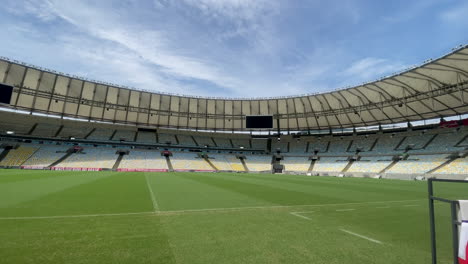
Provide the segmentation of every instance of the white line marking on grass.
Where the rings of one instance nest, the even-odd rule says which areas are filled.
[[[90,217],[113,216],[120,216],[152,214],[158,215],[169,214],[183,213],[200,212],[212,212],[235,211],[245,210],[264,209],[281,209],[307,207],[321,207],[332,206],[355,205],[360,205],[384,203],[414,202],[415,201],[426,201],[426,199],[422,199],[420,200],[406,200],[384,201],[353,203],[327,204],[296,205],[276,206],[267,206],[245,207],[218,208],[200,209],[177,210],[167,211],[145,212],[130,213],[100,214],[76,215],[54,216],[47,216],[5,217],[0,217],[0,220],[25,219],[44,219],[67,218],[79,218]],[[149,187],[150,191],[152,189]]]
[[[373,239],[366,236],[361,235],[344,229],[339,229],[340,231],[356,236],[367,240],[378,244],[382,244],[384,243],[378,240]]]
[[[120,216],[141,215],[145,215],[154,214],[154,212],[136,212],[134,213],[119,213],[101,214],[97,214],[77,215],[73,215],[53,216],[40,216],[20,217],[1,217],[0,220],[23,220],[42,219],[55,219],[74,218],[78,218],[97,217],[116,216]]]
[[[340,212],[353,211],[357,209],[355,209],[339,209],[335,211]]]
[[[153,210],[156,212],[160,211],[159,208],[158,204],[153,191],[148,180],[147,174],[145,172],[145,178],[146,182],[151,198],[153,206]]]
[[[311,220],[313,220],[311,218],[304,216],[300,214],[298,213],[300,212],[290,212],[290,214],[304,219]]]
[[[221,211],[235,211],[242,210],[265,209],[279,209],[283,208],[287,209],[287,208],[310,207],[320,207],[333,206],[356,205],[376,204],[383,203],[394,203],[403,202],[426,201],[426,199],[422,199],[420,200],[402,200],[386,201],[366,202],[348,203],[326,204],[320,204],[298,205],[289,205],[267,206],[241,207],[216,208],[200,209],[175,210],[169,211],[161,211],[158,213],[183,213],[198,212]]]

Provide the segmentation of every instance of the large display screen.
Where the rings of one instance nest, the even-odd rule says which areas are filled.
[[[257,128],[259,129],[264,128],[262,129],[271,128],[269,129],[273,128],[273,117],[271,116],[246,116],[246,128],[249,128],[253,129]]]
[[[13,87],[8,85],[0,84],[0,103],[6,104],[10,104],[11,99],[13,90]]]

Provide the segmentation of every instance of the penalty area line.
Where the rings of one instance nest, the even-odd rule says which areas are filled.
[[[309,211],[311,212],[290,212],[290,214],[295,216],[298,217],[309,220],[313,220],[312,219],[306,216],[300,214],[303,213],[313,213],[313,211]]]
[[[146,215],[144,214],[153,215],[166,215],[187,213],[210,212],[223,212],[236,211],[249,210],[262,209],[266,210],[277,209],[281,209],[311,207],[343,206],[346,205],[364,205],[368,204],[391,203],[426,201],[426,199],[419,200],[404,200],[384,201],[366,202],[348,203],[326,204],[293,205],[262,206],[244,207],[211,208],[203,209],[172,210],[162,211],[158,209],[157,211],[147,212],[123,213],[95,214],[72,215],[56,216],[35,216],[13,217],[0,217],[0,220],[4,220],[37,219],[44,219],[67,218],[101,217],[109,216],[113,216]],[[154,194],[148,183],[148,187],[150,191],[150,194],[153,193],[152,201],[153,200]],[[154,201],[157,206],[156,199],[154,200]],[[305,213],[304,211],[299,213]]]
[[[314,204],[292,205],[281,205],[263,206],[241,207],[214,208],[200,209],[173,210],[163,211],[159,211],[160,214],[187,213],[198,212],[206,212],[229,211],[249,210],[260,209],[286,209],[290,208],[313,207],[320,207],[335,206],[358,205],[376,204],[387,203],[411,202],[424,201],[427,199],[422,199],[418,200],[401,200],[385,201],[363,202],[346,203],[324,204]]]
[[[383,244],[384,243],[378,240],[374,239],[373,239],[369,237],[365,236],[352,232],[348,230],[342,229],[338,229],[341,231],[355,236],[358,237],[362,238],[375,243],[379,244]]]

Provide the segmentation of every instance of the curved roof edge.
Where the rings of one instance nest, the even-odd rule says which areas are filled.
[[[187,98],[208,99],[221,100],[230,100],[234,101],[239,100],[271,100],[280,99],[297,98],[310,96],[323,95],[339,91],[343,91],[369,85],[407,73],[430,64],[434,61],[442,59],[468,47],[468,44],[463,44],[454,48],[449,52],[434,59],[431,58],[426,60],[422,63],[410,67],[376,79],[356,85],[352,85],[344,87],[332,89],[327,91],[285,96],[261,97],[219,97],[201,96],[182,94],[164,92],[133,87],[112,83],[92,79],[80,76],[69,74],[20,61],[3,56],[0,56],[0,60],[4,60],[13,63],[22,65],[39,70],[68,77],[91,82],[98,84],[113,86],[113,87],[139,91],[164,95],[184,97]]]

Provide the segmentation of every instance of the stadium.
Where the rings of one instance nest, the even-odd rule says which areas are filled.
[[[445,202],[467,199],[468,155],[468,45],[462,45],[439,57],[382,78],[346,88],[301,95],[239,98],[182,95],[132,88],[64,73],[5,57],[0,57],[0,256],[3,263],[415,263],[430,263],[437,251],[440,263],[451,263],[458,250],[452,242],[458,222],[454,221],[454,208]],[[434,190],[430,189],[430,206],[428,211],[428,180],[434,180]]]

